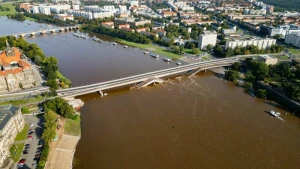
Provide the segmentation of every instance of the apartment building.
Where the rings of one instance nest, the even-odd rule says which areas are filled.
[[[10,152],[9,150],[13,143],[18,133],[22,131],[23,128],[25,123],[20,108],[10,105],[3,105],[5,106],[0,106],[0,154],[0,167],[5,167],[5,164],[9,161],[8,157],[10,157]]]
[[[227,41],[226,44],[225,48],[228,49],[226,48],[231,48],[233,49],[238,46],[245,47],[249,45],[253,45],[256,46],[261,49],[265,49],[272,46],[272,45],[276,44],[276,39],[268,38],[264,39],[251,39],[239,40],[235,40]]]
[[[285,38],[285,42],[286,44],[290,44],[297,47],[300,47],[300,33],[296,34],[287,34]]]
[[[207,45],[210,45],[215,46],[216,44],[217,37],[217,33],[214,31],[203,31],[203,34],[200,34],[199,37],[198,44],[198,48],[203,49],[205,49]]]

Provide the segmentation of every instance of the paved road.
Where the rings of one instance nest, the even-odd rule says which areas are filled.
[[[25,169],[31,169],[35,168],[31,165],[34,163],[34,159],[37,151],[37,148],[40,147],[38,144],[40,138],[42,133],[42,129],[41,125],[42,121],[41,117],[31,116],[24,116],[25,122],[29,124],[30,125],[29,129],[33,129],[34,132],[33,137],[34,138],[25,139],[27,140],[21,142],[24,142],[26,146],[26,144],[29,144],[30,146],[28,153],[29,154],[23,154],[21,158],[26,160],[25,165],[22,167]],[[17,164],[16,167],[14,168],[17,168]]]

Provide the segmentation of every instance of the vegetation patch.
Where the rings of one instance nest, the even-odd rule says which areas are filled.
[[[6,16],[11,14],[15,14],[16,13],[15,6],[14,6],[11,4],[1,4],[0,7],[0,16]]]
[[[26,124],[24,126],[23,130],[19,133],[18,134],[15,139],[15,141],[17,141],[26,140],[28,132],[29,126],[26,122]]]
[[[73,120],[71,119],[67,119],[65,120],[65,124],[64,133],[70,135],[76,136],[80,136],[81,132],[80,117],[81,116],[77,116],[77,118]]]
[[[22,144],[13,144],[10,149],[11,156],[14,161],[14,162],[18,162],[22,154],[24,147],[24,143],[20,143]]]
[[[11,104],[17,106],[18,106],[31,103],[38,102],[44,99],[43,98],[43,97],[39,95],[35,96],[34,98],[30,98],[21,100],[14,100],[2,102],[1,101],[0,105],[4,105]]]

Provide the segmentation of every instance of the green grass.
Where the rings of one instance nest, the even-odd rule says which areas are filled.
[[[36,19],[25,16],[25,19],[31,21],[36,21]]]
[[[11,4],[1,4],[2,6],[6,8],[7,7],[11,10],[9,11],[0,11],[0,16],[7,16],[9,14],[15,14],[16,13],[15,8],[16,7]]]
[[[65,78],[60,71],[58,71],[57,69],[56,74],[59,79],[64,78]]]
[[[289,52],[293,53],[292,54],[300,56],[300,50],[298,49],[289,49]]]
[[[13,144],[10,149],[11,156],[14,161],[17,162],[18,162],[22,154],[24,146],[24,143],[20,143],[22,144]]]
[[[288,60],[289,58],[289,57],[285,55],[280,55],[282,56],[277,56],[275,57],[281,60]]]
[[[142,49],[150,50],[155,53],[168,57],[172,58],[177,59],[183,56],[174,53],[158,46],[151,44],[141,44],[128,41],[122,39],[114,38],[117,42],[130,46],[136,47]]]
[[[189,49],[185,48],[184,51],[184,52],[188,54],[192,54],[193,56],[194,52],[193,54],[193,49]],[[200,50],[200,53],[198,54],[202,54],[204,52]]]
[[[24,105],[22,104],[27,104],[33,102],[35,102],[43,100],[43,97],[42,96],[38,96],[34,98],[25,99],[21,100],[16,100],[1,102],[0,105],[6,105],[11,104],[17,106]]]
[[[203,59],[201,60],[207,61],[212,60],[206,56],[200,57]]]
[[[69,119],[65,119],[65,124],[64,133],[70,135],[76,136],[80,136],[81,132],[80,117],[79,115],[78,118],[75,120]]]
[[[23,130],[19,133],[18,134],[15,139],[15,141],[17,141],[26,140],[28,132],[29,126],[26,122],[26,124],[24,126]]]

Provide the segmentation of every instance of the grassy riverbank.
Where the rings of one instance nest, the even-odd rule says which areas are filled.
[[[76,136],[80,136],[81,133],[80,116],[76,116],[78,117],[75,119],[65,119],[65,124],[64,133],[70,135]]]
[[[17,13],[15,9],[15,8],[16,7],[11,4],[0,4],[1,6],[5,8],[9,8],[11,10],[7,11],[6,10],[4,11],[0,11],[0,16],[7,16],[9,14],[13,14]]]
[[[169,51],[163,48],[153,44],[141,44],[132,42],[117,38],[113,38],[118,42],[129,46],[136,47],[142,49],[148,50],[161,55],[172,58],[177,59],[178,59],[183,56],[170,52],[172,51]]]

